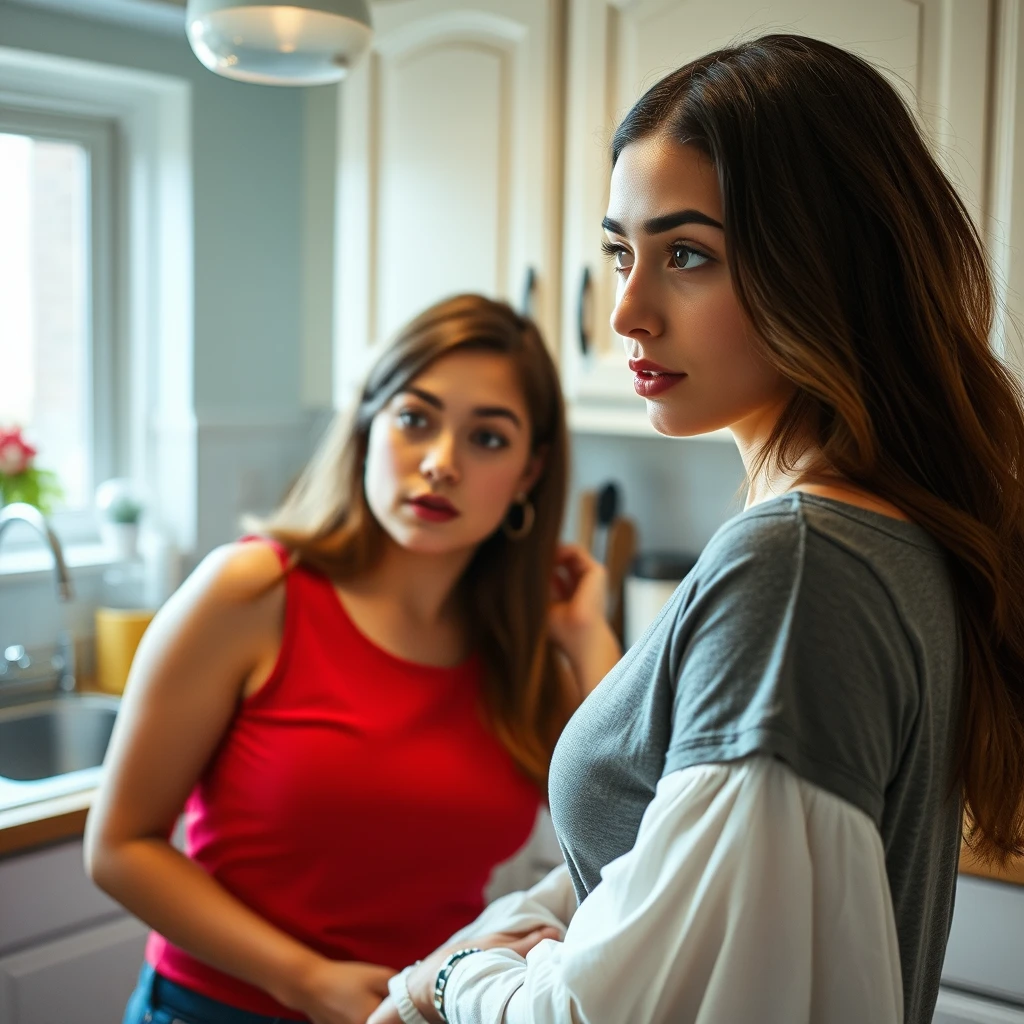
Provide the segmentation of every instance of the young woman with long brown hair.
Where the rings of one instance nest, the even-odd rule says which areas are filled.
[[[616,131],[605,243],[620,280],[613,320],[655,428],[674,437],[730,427],[744,460],[749,486],[746,509],[717,532],[663,614],[578,710],[557,744],[550,775],[551,812],[569,866],[529,894],[507,899],[392,986],[396,997],[370,1019],[485,1024],[882,1024],[931,1022],[952,910],[964,811],[969,843],[995,860],[1024,852],[1024,422],[1020,389],[989,347],[993,296],[978,233],[897,92],[869,62],[818,40],[778,34],[712,53],[667,76],[641,98]],[[490,931],[550,925],[559,941],[541,941],[525,959],[501,946]]]
[[[88,822],[85,853],[93,880],[153,928],[139,985],[126,1011],[125,1024],[178,1020],[194,1024],[253,1024],[281,1020],[361,1024],[386,994],[387,978],[479,913],[490,871],[526,842],[541,802],[551,750],[568,715],[619,655],[603,615],[604,572],[581,548],[558,548],[567,474],[566,426],[557,374],[536,327],[504,304],[463,295],[428,309],[403,330],[370,372],[352,420],[339,420],[279,510],[258,527],[260,535],[212,552],[155,619],[138,652],[106,761],[103,785]],[[184,855],[167,838],[184,806],[187,833]]]

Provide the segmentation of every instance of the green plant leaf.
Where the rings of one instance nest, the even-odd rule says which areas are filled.
[[[18,474],[10,475],[0,473],[0,498],[3,504],[18,502],[24,502],[37,508],[45,515],[49,515],[64,496],[57,475],[52,471],[32,467]]]

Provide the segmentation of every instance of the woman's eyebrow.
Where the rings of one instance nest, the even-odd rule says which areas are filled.
[[[411,394],[419,398],[427,404],[439,410],[443,411],[445,407],[441,399],[435,395],[423,389],[412,386],[409,386],[403,389],[404,393]]]
[[[500,417],[508,419],[517,427],[522,428],[521,418],[510,408],[503,406],[483,406],[473,409],[473,415],[480,417]],[[424,389],[413,386],[402,389],[407,393],[414,395],[433,407],[441,411],[445,410],[445,405],[439,397]]]
[[[473,410],[474,415],[482,417],[502,417],[508,419],[517,427],[521,428],[522,424],[520,419],[516,413],[510,408],[501,406],[495,406],[491,407],[478,407]]]
[[[643,225],[644,232],[649,235],[655,235],[664,233],[684,224],[693,223],[700,224],[724,230],[723,225],[718,221],[695,209],[687,209],[664,215],[647,220]],[[622,225],[613,219],[606,217],[602,222],[603,229],[612,233],[625,237],[626,233]]]

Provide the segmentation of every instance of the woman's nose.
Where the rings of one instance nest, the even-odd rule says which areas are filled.
[[[430,445],[423,457],[420,467],[421,472],[425,478],[433,483],[442,482],[454,483],[458,481],[459,475],[456,457],[454,438],[445,433],[439,435],[434,443]]]
[[[664,330],[664,321],[656,302],[652,283],[635,265],[621,288],[610,321],[613,331],[623,337],[640,339],[660,337]]]

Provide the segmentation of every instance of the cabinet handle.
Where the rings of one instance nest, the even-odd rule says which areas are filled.
[[[537,275],[534,266],[528,266],[526,271],[523,288],[520,311],[522,316],[533,319],[534,315],[534,298],[537,280]]]
[[[587,300],[590,288],[590,274],[589,267],[584,267],[581,279],[578,301],[578,336],[580,348],[583,355],[589,355],[590,341],[587,326]]]

